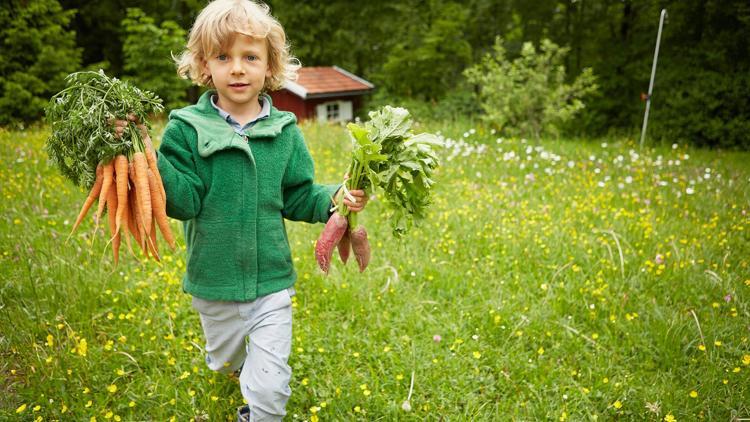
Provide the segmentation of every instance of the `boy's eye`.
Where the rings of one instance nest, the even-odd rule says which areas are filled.
[[[248,61],[254,61],[258,59],[258,57],[254,55],[248,55],[247,58]]]
[[[221,54],[217,56],[217,60],[222,61],[226,60],[227,56],[225,54]]]

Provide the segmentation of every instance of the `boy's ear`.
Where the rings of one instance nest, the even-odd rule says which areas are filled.
[[[205,76],[210,76],[210,69],[209,71],[207,60],[204,58],[200,60],[201,64],[201,68],[202,72]]]

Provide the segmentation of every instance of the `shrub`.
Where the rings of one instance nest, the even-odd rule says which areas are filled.
[[[482,119],[496,129],[511,136],[539,137],[543,135],[559,136],[562,126],[584,108],[583,98],[596,91],[595,77],[590,69],[586,69],[570,84],[566,83],[566,72],[563,63],[568,50],[548,40],[542,40],[539,51],[529,42],[524,43],[519,57],[511,61],[506,56],[506,52],[501,39],[497,38],[492,53],[485,55],[481,62],[467,69],[464,73],[470,83],[477,85],[478,89],[477,97],[483,112]]]

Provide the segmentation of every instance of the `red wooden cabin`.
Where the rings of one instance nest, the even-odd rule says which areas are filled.
[[[373,84],[359,77],[336,66],[331,67],[304,67],[299,69],[298,73],[299,77],[296,82],[287,82],[282,89],[270,93],[274,105],[277,109],[294,112],[298,120],[314,119],[320,121],[351,121],[355,112],[361,105],[363,95],[368,94],[374,90]]]

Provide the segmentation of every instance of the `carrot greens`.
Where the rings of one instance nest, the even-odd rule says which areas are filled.
[[[46,108],[46,117],[52,132],[46,143],[45,148],[52,162],[59,168],[63,175],[69,179],[76,185],[91,188],[95,180],[96,166],[101,162],[109,162],[116,156],[122,154],[130,156],[133,150],[144,151],[143,138],[133,122],[120,138],[115,137],[112,122],[116,119],[126,120],[129,114],[135,115],[140,122],[148,126],[148,115],[162,111],[161,99],[151,92],[143,91],[124,81],[109,77],[101,71],[83,71],[70,74],[66,78],[67,87],[51,98]]]

